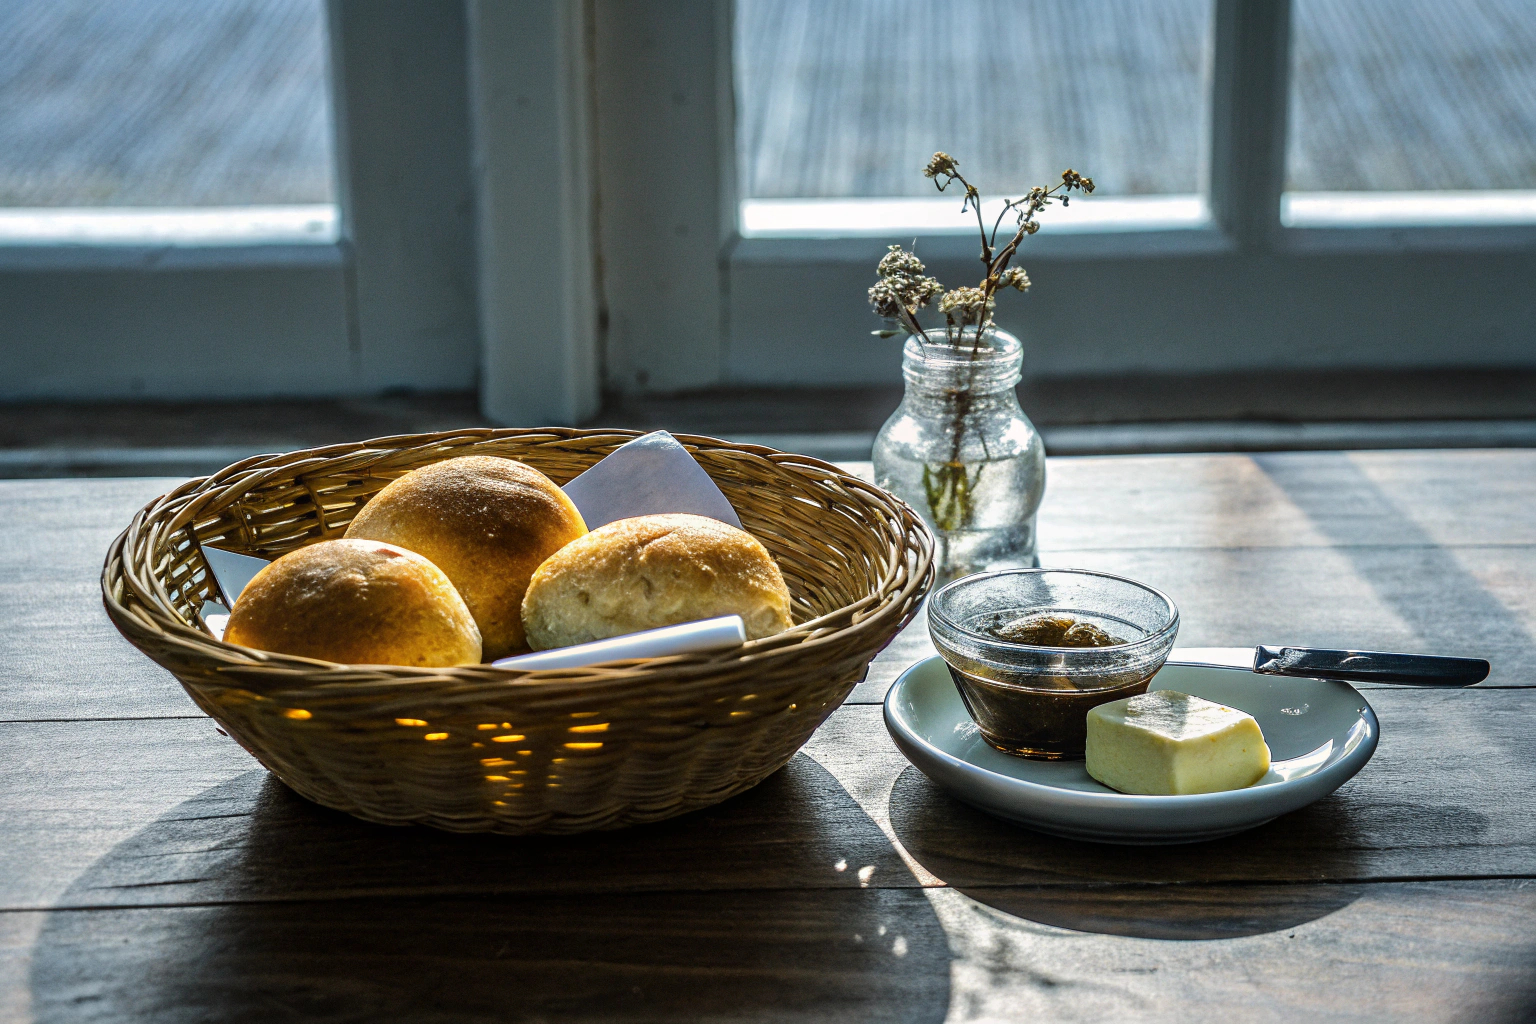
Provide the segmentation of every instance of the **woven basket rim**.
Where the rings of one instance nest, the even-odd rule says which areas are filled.
[[[489,685],[512,686],[525,698],[559,696],[576,688],[584,698],[660,680],[687,690],[708,688],[721,668],[759,659],[773,665],[790,659],[814,659],[821,648],[844,644],[858,634],[895,633],[888,619],[910,618],[933,579],[933,537],[918,515],[893,495],[822,460],[757,445],[736,443],[704,435],[676,433],[672,436],[691,450],[732,452],[760,458],[790,472],[828,481],[888,510],[903,525],[899,544],[874,593],[778,634],[727,652],[617,661],[574,669],[518,670],[485,664],[440,668],[381,665],[350,665],[261,651],[222,642],[181,616],[155,571],[139,565],[145,586],[132,586],[136,600],[131,609],[116,597],[117,587],[130,588],[128,553],[139,548],[142,534],[152,526],[161,527],[162,541],[214,514],[269,480],[296,477],[307,467],[329,465],[344,473],[347,460],[427,448],[444,448],[441,458],[454,457],[453,446],[507,438],[597,441],[611,437],[615,447],[648,431],[601,428],[469,428],[425,434],[397,435],[249,457],[208,476],[191,479],[144,505],[109,547],[101,578],[104,603],[111,618],[132,642],[152,638],[227,679],[227,686],[273,695],[322,699],[329,693],[359,696],[370,690],[407,697],[417,684],[434,683],[472,695]]]

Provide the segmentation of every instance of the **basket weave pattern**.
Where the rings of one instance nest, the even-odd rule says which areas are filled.
[[[201,626],[197,613],[216,588],[196,542],[269,558],[320,539],[338,538],[368,497],[413,468],[459,455],[500,455],[525,461],[562,484],[639,434],[626,431],[482,429],[404,436],[249,459],[179,488],[142,509],[109,550],[101,581],[107,613],[129,641],[176,675],[196,703],[287,785],[318,803],[384,824],[424,823],[455,831],[569,833],[655,821],[716,803],[751,787],[783,765],[864,676],[870,660],[914,614],[933,577],[931,536],[915,514],[895,498],[818,460],[700,437],[678,435],[738,510],[744,526],[772,552],[791,591],[795,628],[731,652],[525,673],[477,666],[442,669],[342,665],[245,649],[216,641]]]

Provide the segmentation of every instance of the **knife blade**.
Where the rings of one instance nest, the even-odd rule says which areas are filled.
[[[1259,674],[1438,687],[1466,687],[1486,679],[1491,666],[1486,660],[1437,656],[1260,645],[1256,647],[1208,648],[1178,648],[1171,652],[1168,663],[1245,669]]]

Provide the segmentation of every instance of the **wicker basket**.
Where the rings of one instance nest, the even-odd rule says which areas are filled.
[[[637,435],[627,431],[485,430],[404,436],[249,459],[205,479],[193,480],[142,509],[108,552],[102,582],[107,613],[128,640],[178,677],[196,703],[285,783],[315,802],[384,824],[424,823],[455,831],[570,833],[650,822],[714,804],[751,787],[782,766],[863,677],[872,658],[911,619],[932,579],[932,537],[911,510],[887,493],[814,459],[700,437],[679,436],[736,507],[744,525],[774,554],[792,593],[795,628],[725,654],[679,656],[560,671],[520,672],[478,666],[443,669],[345,665],[252,651],[216,641],[200,627],[197,612],[215,588],[196,541],[269,558],[322,538],[339,537],[367,498],[413,467],[464,454],[494,454],[523,460],[562,484]]]

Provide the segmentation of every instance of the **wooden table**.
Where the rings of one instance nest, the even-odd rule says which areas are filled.
[[[999,823],[950,800],[904,761],[886,736],[878,704],[895,673],[929,650],[921,628],[910,629],[873,666],[868,679],[784,770],[747,795],[679,820],[620,833],[534,841],[373,826],[311,805],[287,792],[197,711],[172,678],[117,637],[101,610],[96,576],[108,540],[167,480],[0,482],[0,642],[7,667],[0,695],[0,1018],[6,1021],[549,1020],[1032,1020],[1067,1021],[1526,1020],[1536,1008],[1536,693],[1536,451],[1143,457],[1054,460],[1041,533],[1045,563],[1120,571],[1163,588],[1182,606],[1186,646],[1279,642],[1482,655],[1495,665],[1488,682],[1470,691],[1369,688],[1384,734],[1374,761],[1332,798],[1236,838],[1184,848],[1122,848],[1061,841]]]

